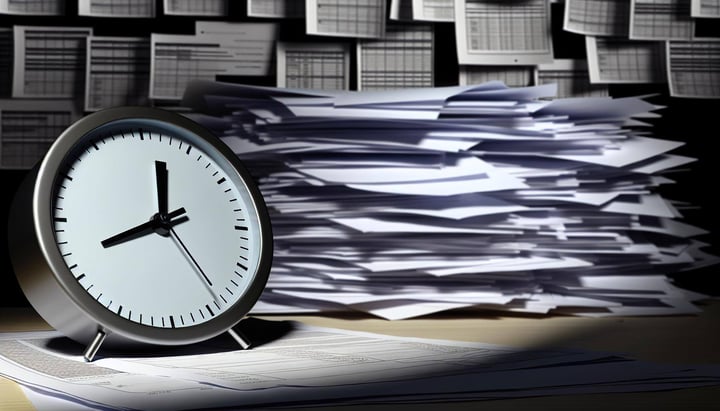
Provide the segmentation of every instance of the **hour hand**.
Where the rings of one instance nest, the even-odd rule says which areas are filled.
[[[155,161],[156,183],[157,196],[158,208],[158,212],[162,215],[167,214],[168,210],[168,173],[166,163],[161,161]]]
[[[181,218],[175,221],[171,221],[173,218],[181,216],[186,213],[185,208],[180,208],[171,212],[166,215],[156,214],[148,221],[133,227],[120,233],[101,241],[101,245],[106,248],[156,232],[166,232],[174,225],[187,220]]]

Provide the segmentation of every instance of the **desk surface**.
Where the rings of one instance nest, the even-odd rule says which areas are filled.
[[[294,320],[313,325],[379,333],[390,335],[448,339],[498,344],[524,348],[572,348],[620,353],[638,359],[668,363],[720,364],[720,301],[710,301],[702,305],[703,312],[696,316],[601,318],[582,318],[563,316],[536,316],[500,314],[496,315],[465,312],[433,315],[429,317],[392,322],[360,315],[258,316],[269,320]],[[444,404],[441,408],[450,410],[476,408],[480,405],[483,409],[496,410],[523,409],[534,407],[545,409],[576,410],[581,403],[584,410],[605,409],[718,409],[719,386],[715,387],[647,393],[582,395],[487,401],[481,403],[463,402]],[[1,308],[0,313],[0,332],[46,330],[50,328],[33,310],[25,308]],[[0,411],[34,410],[15,383],[0,378]],[[364,409],[418,409],[419,405],[393,405],[389,406],[337,407],[332,408],[353,410]],[[437,405],[429,404],[426,409],[438,409]]]

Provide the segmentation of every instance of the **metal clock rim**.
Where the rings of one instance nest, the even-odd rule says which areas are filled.
[[[40,164],[32,197],[32,210],[34,227],[40,248],[54,279],[76,306],[105,332],[115,333],[135,341],[152,344],[173,345],[188,344],[205,340],[226,331],[242,319],[250,310],[260,296],[268,279],[272,256],[272,233],[264,201],[249,172],[235,155],[221,140],[193,121],[176,113],[149,107],[129,107],[111,108],[96,112],[80,119],[61,133]],[[176,328],[161,328],[140,324],[121,317],[112,312],[89,295],[77,281],[67,266],[58,249],[53,231],[52,201],[53,189],[61,166],[72,149],[88,135],[100,127],[115,122],[132,119],[158,121],[192,134],[206,142],[230,164],[249,194],[253,204],[260,231],[259,263],[250,285],[236,303],[212,319],[196,325]]]

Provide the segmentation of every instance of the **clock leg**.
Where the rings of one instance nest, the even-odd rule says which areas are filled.
[[[102,330],[98,330],[97,334],[91,342],[87,347],[84,353],[84,357],[85,361],[90,362],[92,361],[96,354],[106,337],[106,333]]]
[[[231,335],[234,340],[238,343],[243,350],[248,349],[250,348],[251,344],[249,339],[241,332],[233,328],[229,328],[227,332]]]

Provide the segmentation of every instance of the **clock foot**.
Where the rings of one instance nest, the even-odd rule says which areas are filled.
[[[231,328],[227,331],[240,346],[243,350],[248,349],[249,349],[251,344],[248,338],[242,333],[232,328]]]
[[[83,355],[86,362],[91,362],[94,358],[96,354],[106,337],[106,333],[102,330],[98,330],[97,334],[91,342],[87,347]]]

